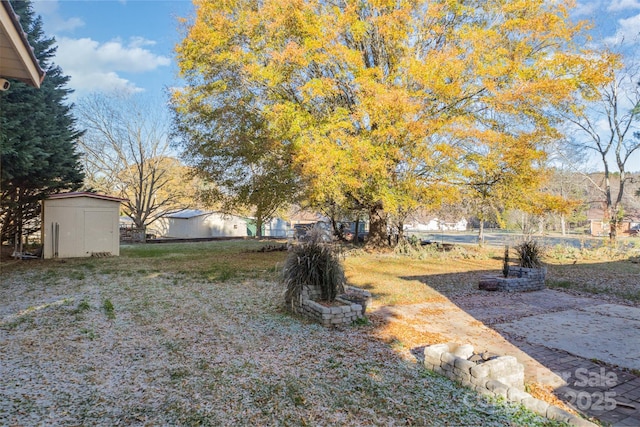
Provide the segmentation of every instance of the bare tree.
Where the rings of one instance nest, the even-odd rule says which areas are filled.
[[[640,147],[638,120],[640,113],[638,106],[640,102],[640,64],[622,67],[614,71],[614,77],[596,93],[592,100],[587,100],[578,108],[574,108],[570,114],[563,114],[574,133],[571,137],[572,142],[596,154],[605,173],[601,182],[591,179],[591,183],[602,193],[604,210],[610,225],[610,239],[615,240],[617,236],[617,230],[621,217],[621,202],[624,196],[625,187],[631,178],[627,170],[627,163]],[[619,175],[619,180],[611,181],[614,173]]]
[[[117,194],[124,198],[124,213],[131,218],[137,228],[143,229],[165,214],[187,207],[184,203],[186,186],[172,185],[172,181],[179,180],[184,168],[176,159],[172,158],[168,137],[169,133],[169,122],[160,108],[160,104],[145,103],[133,98],[119,98],[100,95],[94,95],[80,101],[77,107],[79,122],[87,131],[81,140],[87,174],[86,186],[94,189]],[[167,187],[171,187],[173,191],[166,191]]]

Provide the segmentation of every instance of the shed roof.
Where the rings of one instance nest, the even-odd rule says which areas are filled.
[[[196,209],[186,209],[167,215],[166,216],[166,217],[173,218],[178,218],[187,219],[203,215],[212,213],[213,212],[208,212]]]
[[[69,192],[67,193],[61,193],[49,195],[46,199],[59,199],[72,198],[85,197],[103,200],[118,202],[122,202],[127,200],[118,197],[88,192]]]
[[[225,218],[234,218],[247,219],[244,217],[233,214],[217,211],[205,211],[197,209],[185,209],[176,212],[165,215],[165,217],[170,218],[185,219],[189,219],[194,218],[199,216],[214,215],[219,215]]]
[[[14,11],[9,1],[0,1],[0,76],[17,79],[37,88],[39,88],[45,76],[45,72],[41,67],[29,42],[27,36],[20,23],[19,18]]]

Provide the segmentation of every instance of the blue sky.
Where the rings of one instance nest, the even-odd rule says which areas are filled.
[[[94,92],[133,92],[152,99],[164,100],[166,89],[179,85],[173,48],[182,38],[178,17],[188,18],[194,12],[191,0],[33,0],[34,11],[43,17],[46,36],[53,36],[57,39],[58,51],[55,61],[71,79],[69,86],[75,91],[71,101]],[[594,25],[591,31],[594,41],[620,47],[636,56],[634,60],[639,62],[640,0],[579,0],[572,14],[573,20],[590,20]],[[636,153],[629,165],[631,170],[640,172],[640,153]],[[602,169],[595,157],[593,168]]]
[[[165,89],[175,85],[177,72],[173,50],[182,37],[179,28],[178,17],[188,17],[193,9],[192,2],[184,0],[163,1],[153,0],[136,0],[118,1],[36,0],[33,4],[35,12],[43,17],[46,35],[56,37],[58,48],[55,63],[61,66],[65,74],[71,76],[70,87],[76,91],[73,97],[80,97],[93,92],[144,92],[155,98],[162,97]]]

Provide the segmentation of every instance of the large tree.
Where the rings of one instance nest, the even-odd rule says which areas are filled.
[[[56,51],[55,40],[46,36],[43,31],[41,18],[34,15],[30,1],[12,1],[10,2],[18,16],[41,67],[46,71],[46,76],[39,90],[18,81],[12,81],[10,91],[0,92],[0,123],[1,201],[0,205],[1,241],[12,241],[18,237],[33,231],[39,226],[39,202],[49,194],[78,188],[82,185],[83,174],[75,143],[82,133],[77,128],[71,113],[72,106],[66,98],[72,91],[66,87],[69,79],[53,61]]]
[[[214,108],[197,102],[188,106],[176,107],[177,116],[174,125],[174,135],[177,140],[186,140],[186,145],[183,156],[190,165],[195,166],[196,174],[205,184],[199,193],[200,200],[209,205],[217,205],[228,211],[250,212],[255,217],[257,237],[261,237],[263,225],[295,199],[298,192],[298,178],[291,167],[291,150],[272,137],[264,121],[250,108],[252,104],[251,95],[239,90],[241,84],[232,73],[228,78],[230,88],[220,96]]]
[[[197,143],[217,154],[218,148],[233,141],[248,148],[264,141],[284,156],[279,164],[287,177],[292,170],[307,201],[319,207],[330,203],[367,209],[369,216],[371,245],[386,243],[387,215],[398,216],[420,205],[435,205],[457,190],[464,168],[478,169],[465,147],[498,142],[497,149],[525,153],[524,159],[537,159],[540,147],[553,131],[547,112],[567,97],[584,81],[597,76],[586,56],[574,43],[582,28],[569,22],[565,2],[529,1],[334,1],[238,1],[195,0],[196,16],[178,50],[178,62],[188,86],[175,92],[173,99],[179,121],[198,125],[197,138],[188,126],[184,127],[187,151]],[[263,137],[251,139],[256,128]],[[535,181],[536,173],[522,181]],[[251,121],[242,122],[249,113]]]
[[[79,100],[77,111],[77,116],[87,131],[80,141],[88,174],[87,187],[97,190],[118,195],[124,199],[123,208],[125,214],[131,218],[137,228],[144,229],[155,220],[169,213],[189,207],[193,202],[195,191],[188,169],[172,156],[169,139],[169,124],[159,103],[146,102],[131,95],[122,97],[101,95],[96,94]]]
[[[583,148],[590,154],[594,154],[603,170],[603,179],[599,181],[591,179],[592,184],[601,192],[601,202],[604,209],[605,219],[609,224],[609,235],[611,240],[616,240],[619,224],[623,217],[622,204],[626,187],[631,179],[626,168],[629,162],[640,151],[640,107],[640,62],[624,65],[612,60],[609,67],[610,80],[593,90],[582,92],[578,102],[564,115],[572,144]],[[611,180],[614,173],[619,175],[619,179]]]

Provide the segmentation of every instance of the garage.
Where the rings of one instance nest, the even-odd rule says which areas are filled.
[[[43,201],[42,222],[43,257],[47,259],[56,258],[69,258],[99,256],[119,256],[119,219],[120,203],[124,200],[116,197],[84,192],[74,192],[51,195]]]

